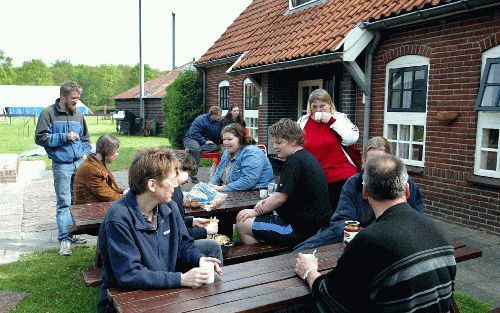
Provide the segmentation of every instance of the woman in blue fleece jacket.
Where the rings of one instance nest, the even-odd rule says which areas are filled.
[[[170,150],[160,148],[150,148],[137,151],[129,171],[129,181],[130,191],[121,199],[115,202],[109,207],[99,232],[99,253],[103,263],[102,272],[103,283],[100,288],[98,312],[115,312],[112,304],[107,300],[106,288],[141,289],[157,289],[182,287],[199,287],[208,281],[208,271],[198,267],[202,261],[214,262],[217,273],[222,273],[217,259],[206,257],[194,246],[193,240],[189,235],[176,204],[171,199],[174,189],[177,185],[177,177],[180,165]],[[176,269],[180,266],[191,269],[185,273],[181,273]]]

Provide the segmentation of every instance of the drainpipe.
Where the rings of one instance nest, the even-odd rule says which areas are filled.
[[[366,86],[367,92],[365,95],[364,118],[363,133],[363,148],[366,148],[367,143],[369,139],[369,128],[370,122],[371,104],[372,82],[373,58],[374,52],[378,45],[380,41],[381,35],[379,31],[375,31],[375,37],[373,41],[367,54],[366,61],[365,71],[366,75]]]
[[[202,98],[202,104],[203,112],[207,111],[206,110],[206,72],[205,68],[197,68],[201,71],[202,75],[202,93],[203,91]]]

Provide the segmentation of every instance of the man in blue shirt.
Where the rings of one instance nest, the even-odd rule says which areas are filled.
[[[191,174],[191,179],[193,183],[198,183],[197,175],[200,159],[200,154],[202,153],[218,151],[218,145],[220,142],[221,122],[222,116],[222,109],[217,106],[212,106],[207,113],[199,116],[194,120],[184,138],[184,146],[189,153],[195,160],[197,165]]]
[[[77,168],[82,164],[87,155],[91,154],[90,137],[86,122],[83,116],[76,107],[83,89],[75,82],[69,81],[60,86],[60,97],[51,105],[43,110],[39,117],[35,133],[35,143],[44,147],[52,164],[55,191],[57,199],[56,210],[56,217],[58,228],[58,239],[60,243],[60,256],[71,256],[71,244],[75,239],[75,243],[84,243],[85,240],[76,237],[70,238],[67,231],[67,227],[73,225],[70,209],[72,203],[73,183]]]
[[[339,242],[343,240],[345,220],[355,220],[360,222],[361,227],[365,228],[375,222],[375,215],[373,209],[368,202],[363,196],[362,191],[362,177],[364,170],[359,173],[354,175],[347,180],[342,189],[337,208],[331,218],[329,227],[321,230],[316,234],[293,248],[296,251],[301,251]],[[385,138],[378,136],[370,139],[365,147],[363,155],[363,163],[366,164],[369,160],[377,157],[391,154],[391,148],[389,143]],[[408,204],[415,210],[421,213],[424,211],[425,207],[421,193],[417,185],[411,177],[408,177],[409,195],[407,199]]]

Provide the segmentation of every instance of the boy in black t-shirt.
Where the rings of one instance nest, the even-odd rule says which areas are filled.
[[[304,139],[304,133],[294,120],[282,119],[270,127],[269,133],[272,139],[274,148],[279,158],[286,159],[280,178],[277,190],[269,198],[259,201],[253,209],[247,209],[239,212],[236,219],[236,228],[243,244],[252,244],[261,241],[292,246],[303,241],[317,232],[320,228],[328,225],[332,213],[329,207],[328,188],[327,182],[322,168],[316,159],[307,151],[303,149]]]

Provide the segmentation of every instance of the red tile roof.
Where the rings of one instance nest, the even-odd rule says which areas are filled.
[[[197,64],[237,55],[247,52],[237,65],[232,69],[239,69],[290,60],[333,52],[356,24],[365,21],[373,21],[451,2],[455,2],[459,0],[327,0],[319,4],[287,14],[289,0],[254,0],[228,28],[207,52],[196,62]]]
[[[191,62],[174,69],[176,70],[171,71],[166,74],[153,79],[148,81],[144,83],[144,98],[163,98],[165,95],[165,88],[173,82],[182,71],[189,69],[193,69],[193,63]],[[134,99],[140,97],[140,84],[130,89],[112,97],[112,99]]]

